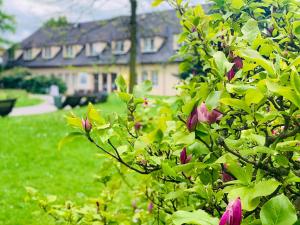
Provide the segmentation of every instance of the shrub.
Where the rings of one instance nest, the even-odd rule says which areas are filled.
[[[99,181],[105,185],[102,194],[91,204],[81,207],[69,203],[65,206],[54,205],[43,199],[38,201],[44,203],[44,208],[62,221],[77,224],[91,224],[96,221],[105,224],[163,224],[240,225],[242,219],[244,225],[257,224],[267,225],[272,224],[289,225],[296,224],[299,212],[300,126],[300,84],[299,69],[300,61],[299,50],[300,42],[299,3],[293,0],[271,1],[267,0],[229,1],[214,0],[211,14],[206,15],[201,6],[186,8],[184,1],[173,1],[168,1],[178,10],[183,28],[179,41],[186,42],[177,55],[184,60],[182,68],[189,69],[195,65],[195,58],[201,63],[205,76],[193,75],[179,85],[180,95],[172,99],[152,101],[145,98],[145,91],[151,89],[146,81],[141,87],[136,87],[133,94],[127,93],[126,82],[119,76],[117,80],[119,96],[127,106],[127,115],[103,115],[90,104],[83,127],[81,118],[72,115],[68,117],[68,123],[78,130],[65,138],[60,144],[66,143],[76,137],[84,137],[102,153],[107,156],[107,164]],[[123,184],[130,186],[123,190],[113,164],[122,172]],[[128,170],[138,174],[135,179],[124,177]],[[155,5],[163,1],[156,0]],[[33,196],[39,195],[30,191]]]
[[[29,70],[25,68],[20,68],[19,67],[5,71],[3,71],[0,75],[0,86],[4,88],[17,89],[21,89],[22,87],[23,82],[25,78],[30,76],[31,74]]]
[[[0,74],[0,86],[4,88],[15,89],[24,89],[28,91],[29,92],[39,94],[47,94],[49,89],[51,85],[57,85],[59,88],[60,93],[64,93],[65,92],[67,88],[64,82],[59,78],[57,78],[53,76],[48,77],[44,76],[33,76],[29,70],[25,68],[15,68],[4,72]]]
[[[60,93],[64,93],[66,90],[66,86],[64,82],[60,79],[53,76],[49,77],[43,76],[31,76],[27,78],[22,82],[22,88],[32,93],[45,94],[49,93],[49,89],[51,85],[57,85],[59,88]]]

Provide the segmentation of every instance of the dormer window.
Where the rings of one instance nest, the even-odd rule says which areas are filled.
[[[72,45],[69,45],[65,46],[65,57],[68,58],[72,58],[73,56],[73,46]]]
[[[146,52],[154,52],[155,50],[155,45],[154,38],[145,38],[144,41],[144,47],[143,51]]]
[[[33,56],[31,47],[30,49],[26,49],[24,52],[24,60],[32,60]]]
[[[105,42],[96,42],[92,43],[88,43],[84,46],[86,46],[85,48],[87,57],[88,56],[96,56],[102,53],[107,46],[107,43]]]
[[[115,48],[115,52],[120,52],[120,53],[124,52],[124,42],[122,41],[117,41],[116,44]]]
[[[51,51],[51,47],[45,47],[44,49],[43,47],[42,55],[44,59],[50,59],[52,56]]]

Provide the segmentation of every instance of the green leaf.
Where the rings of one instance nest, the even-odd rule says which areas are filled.
[[[219,100],[221,96],[222,92],[220,91],[214,91],[210,93],[206,99],[205,103],[209,110],[211,110],[217,108],[218,104],[219,104]]]
[[[181,131],[174,133],[173,137],[174,141],[174,143],[178,145],[180,144],[189,145],[193,143],[195,139],[195,133],[193,132],[189,133]]]
[[[224,98],[220,99],[220,101],[222,104],[230,106],[234,108],[244,110],[249,113],[251,113],[251,110],[243,100],[228,98]]]
[[[297,68],[294,68],[291,73],[290,79],[291,83],[291,85],[298,95],[300,95],[300,77],[296,69]]]
[[[299,40],[300,38],[300,21],[295,21],[292,23],[293,29],[293,31],[295,35]]]
[[[264,96],[259,89],[255,88],[257,89],[248,89],[246,92],[245,98],[245,102],[249,107],[252,104],[256,104],[260,103],[260,102],[264,97]]]
[[[171,167],[170,166],[167,162],[163,162],[165,163],[162,163],[162,169],[165,176],[177,177],[177,175],[174,169]]]
[[[231,0],[231,7],[238,10],[242,8],[244,5],[244,1],[242,0]]]
[[[268,90],[272,92],[282,96],[290,101],[294,104],[299,108],[300,108],[300,96],[295,93],[291,88],[282,86],[280,85],[276,82],[270,81],[272,80],[267,80],[266,83]]]
[[[269,179],[271,180],[266,180],[260,181],[255,184],[252,197],[254,198],[258,197],[267,196],[273,193],[277,188],[280,184],[279,182],[274,179]]]
[[[102,125],[106,123],[105,122],[104,118],[102,118],[100,114],[93,105],[92,103],[89,103],[87,111],[87,116],[91,123],[94,123],[98,125]]]
[[[172,216],[172,220],[174,224],[175,225],[189,224],[206,225],[218,225],[219,221],[220,220],[209,215],[209,214],[202,210],[196,210],[198,211],[191,212],[183,211],[179,211],[175,212]]]
[[[69,134],[60,140],[58,144],[58,150],[61,150],[64,145],[75,140],[76,138],[80,137],[84,137],[84,134],[81,132],[73,132]]]
[[[117,86],[119,91],[123,92],[127,92],[127,85],[125,80],[122,75],[120,75],[116,78],[115,82]]]
[[[264,204],[261,210],[260,215],[262,225],[292,225],[297,221],[297,217],[295,209],[293,205],[285,195],[281,194],[281,195],[274,197]]]
[[[260,35],[260,30],[259,30],[257,21],[251,18],[251,19],[248,20],[242,28],[241,31],[243,34],[245,39],[252,43],[257,36],[259,33]]]
[[[258,65],[259,65],[265,69],[271,77],[276,77],[276,71],[274,66],[273,63],[263,58],[257,51],[250,49],[247,49],[239,51],[240,56],[246,59],[254,62]]]
[[[224,53],[220,51],[213,53],[213,57],[217,67],[218,72],[220,77],[222,77],[232,68],[233,64],[234,63],[229,63]]]

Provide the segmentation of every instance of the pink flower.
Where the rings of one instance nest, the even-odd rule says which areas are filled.
[[[153,202],[149,202],[147,209],[149,213],[152,213],[154,207]]]
[[[186,148],[185,146],[181,152],[180,156],[180,160],[181,164],[185,164],[189,162],[192,158],[192,155],[187,156],[187,153]]]
[[[225,211],[220,220],[219,225],[240,225],[242,220],[242,209],[241,202],[240,198],[237,198],[237,199],[229,203]]]
[[[189,131],[194,131],[197,125],[198,121],[198,110],[199,109],[195,108],[194,109],[191,113],[187,120],[187,121],[186,125]]]
[[[235,57],[233,61],[234,65],[236,68],[238,70],[243,68],[243,60],[239,57]]]
[[[82,126],[85,131],[89,133],[91,131],[92,127],[92,125],[88,119],[87,117],[86,119],[82,119]]]
[[[227,74],[227,77],[230,82],[234,77],[235,75],[235,73],[233,66]]]
[[[222,181],[224,182],[228,182],[234,180],[234,179],[231,175],[227,173],[227,165],[225,162],[223,165],[222,171],[221,175],[222,173]]]
[[[148,106],[149,103],[147,98],[144,98],[144,103],[143,103],[145,107]]]
[[[198,121],[201,122],[205,122],[209,124],[216,123],[214,122],[220,121],[223,115],[222,113],[215,109],[214,109],[210,112],[207,108],[205,104],[206,103],[202,103],[198,109]]]
[[[136,122],[134,125],[135,130],[140,130],[142,128],[142,124],[140,122]]]

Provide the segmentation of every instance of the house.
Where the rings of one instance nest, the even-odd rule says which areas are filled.
[[[116,77],[121,74],[128,79],[129,69],[129,51],[131,47],[129,29],[130,16],[120,16],[107,20],[70,24],[63,27],[42,27],[20,43],[18,48],[11,54],[7,58],[7,66],[19,66],[29,68],[34,75],[56,76],[62,78],[68,86],[67,94],[71,94],[75,92],[93,92],[104,91],[111,92],[116,88],[115,83]],[[178,49],[177,37],[181,32],[181,26],[175,11],[171,10],[137,15],[138,28],[137,63],[137,83],[147,80],[151,80],[153,84],[152,94],[161,95],[174,95],[177,91],[173,88],[179,81],[179,61],[170,61],[170,57],[174,55]]]

